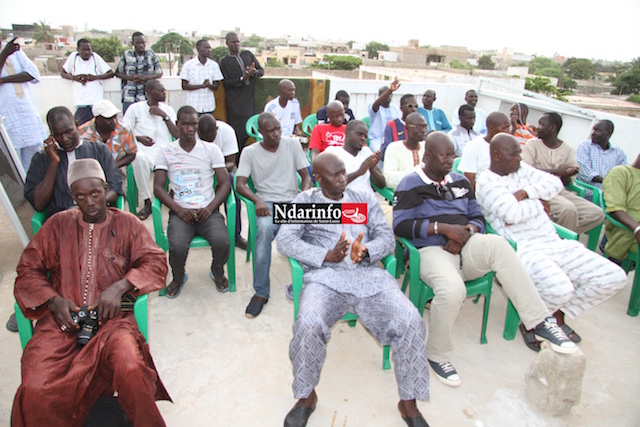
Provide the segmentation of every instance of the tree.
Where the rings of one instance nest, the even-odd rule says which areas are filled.
[[[495,68],[495,64],[492,60],[490,55],[484,55],[479,58],[478,63],[478,68],[486,70],[492,70]]]
[[[614,81],[613,85],[615,86],[617,94],[640,94],[640,67],[636,68],[632,68],[620,74]]]
[[[368,57],[371,58],[377,58],[378,56],[378,52],[381,51],[387,51],[389,50],[389,46],[375,41],[371,41],[366,45],[366,49],[368,53]]]
[[[210,54],[210,58],[218,63],[219,63],[222,58],[228,53],[228,49],[229,48],[220,46],[221,47],[216,47],[212,49]]]
[[[275,57],[270,57],[268,58],[267,58],[265,66],[270,67],[274,67],[281,68],[285,67],[285,66],[284,62],[279,59]]]
[[[343,70],[350,70],[357,69],[362,63],[362,59],[359,57],[350,56],[334,55],[324,55],[322,63],[314,64],[310,68],[322,69]]]
[[[119,41],[116,36],[112,36],[109,38],[97,38],[90,40],[91,42],[92,50],[100,56],[107,62],[112,62],[124,52],[125,48]]]
[[[345,44],[347,44],[350,50],[354,49],[353,48],[353,44],[356,42],[354,40],[350,40]]]
[[[559,78],[561,66],[552,60],[552,59],[544,57],[534,57],[529,63],[529,74],[539,74],[544,76],[555,77]],[[557,76],[556,72],[551,70],[557,70]]]
[[[157,53],[160,52],[167,52],[171,49],[174,53],[177,47],[180,55],[192,55],[193,53],[194,45],[191,41],[177,33],[171,32],[162,36],[151,48],[151,49]]]
[[[38,45],[47,42],[53,42],[54,40],[53,33],[49,25],[45,21],[41,21],[38,23],[34,23],[34,39]]]
[[[474,67],[469,64],[466,64],[459,61],[459,60],[455,58],[450,61],[449,66],[450,68],[457,69],[464,69],[473,70]]]
[[[542,76],[535,76],[534,78],[526,77],[525,89],[535,92],[544,94],[544,95],[553,97],[562,101],[568,101],[564,96],[570,94],[570,91],[559,91],[557,87],[552,84],[550,78]]]
[[[241,42],[241,46],[246,47],[252,47],[257,48],[264,39],[254,34],[247,39]]]
[[[578,79],[585,80],[592,79],[595,75],[595,71],[593,63],[589,60],[585,58],[569,58],[563,65],[564,72],[570,77],[574,79]]]

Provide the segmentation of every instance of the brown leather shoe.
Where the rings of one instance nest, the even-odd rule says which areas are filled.
[[[241,236],[236,236],[235,242],[235,246],[240,249],[245,250],[247,250],[247,240],[245,239]]]

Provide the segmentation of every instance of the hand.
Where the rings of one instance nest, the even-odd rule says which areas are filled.
[[[60,158],[57,152],[58,146],[56,141],[53,136],[49,136],[44,142],[44,147],[45,153],[49,159],[50,163],[53,165],[58,165],[60,162]]]
[[[146,146],[152,146],[156,143],[155,142],[151,137],[145,136],[139,136],[135,138],[141,143]]]
[[[528,198],[528,195],[525,190],[521,189],[512,194],[516,198],[518,202],[522,201]]]
[[[354,263],[361,262],[364,257],[365,253],[367,249],[365,245],[362,242],[363,234],[362,231],[354,241],[351,247],[351,258]],[[344,230],[343,235],[344,237]]]
[[[329,250],[326,255],[324,261],[329,262],[338,263],[342,261],[347,255],[350,242],[345,239],[345,231],[343,231],[340,239],[337,243],[334,248]]]
[[[180,208],[176,213],[179,217],[181,219],[187,224],[191,224],[197,221],[197,212],[194,210],[182,208]]]
[[[14,37],[12,40],[7,43],[1,53],[2,55],[6,55],[6,57],[7,57],[19,50],[20,50],[20,46],[16,41],[18,37]]]
[[[382,155],[380,151],[378,150],[366,159],[365,160],[362,164],[360,168],[363,174],[367,171],[365,170],[371,170],[378,164],[381,159]]]
[[[90,310],[97,310],[98,321],[100,326],[101,325],[119,314],[121,309],[122,297],[130,287],[129,282],[125,279],[121,279],[113,284],[102,292],[94,303],[87,308]]]
[[[204,88],[208,88],[210,86],[210,82],[209,79],[207,79],[202,83],[201,87]]]
[[[212,215],[213,211],[207,207],[199,209],[195,212],[195,216],[196,222],[203,223],[207,221],[210,217]]]
[[[456,242],[452,240],[450,240],[444,245],[443,249],[450,253],[455,254],[459,254],[461,250],[462,246],[460,245]]]
[[[54,318],[64,331],[74,330],[78,330],[79,326],[72,320],[70,313],[79,311],[80,309],[73,301],[59,296],[54,296],[48,303],[48,307]]]
[[[544,200],[540,200],[543,206],[543,208],[547,215],[549,215],[550,211],[550,205],[548,201]]]
[[[271,213],[268,207],[264,201],[260,200],[259,201],[255,203],[256,215],[259,216],[271,216]]]
[[[441,223],[438,223],[439,229],[439,234],[443,235],[456,242],[461,246],[464,246],[469,238],[469,234],[468,229],[466,226]]]
[[[251,77],[255,75],[256,71],[255,66],[255,62],[252,62],[251,66],[246,66],[246,73]]]
[[[397,77],[398,76],[396,76],[390,86],[391,91],[395,92],[395,91],[399,89],[401,85]]]
[[[146,80],[144,75],[136,74],[132,76],[132,81],[136,84],[144,83]]]
[[[576,175],[579,171],[579,167],[577,166],[571,166],[566,169],[564,177],[565,176],[572,176]]]
[[[162,110],[159,106],[151,106],[149,109],[149,113],[163,118],[168,114]]]

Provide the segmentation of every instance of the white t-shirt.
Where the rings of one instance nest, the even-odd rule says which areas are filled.
[[[169,144],[172,140],[172,136],[167,126],[162,117],[149,113],[150,107],[146,101],[140,101],[131,105],[127,110],[124,116],[123,120],[133,131],[135,136],[146,136],[152,138],[155,142],[154,147]],[[176,113],[170,105],[160,102],[158,106],[163,111],[169,116],[169,120],[175,123],[177,119]],[[139,148],[143,144],[138,144]]]
[[[466,144],[458,167],[458,171],[478,174],[489,168],[491,162],[490,155],[490,145],[484,138],[484,136],[479,136]]]
[[[265,105],[264,111],[273,113],[279,118],[281,123],[282,137],[288,137],[293,135],[295,125],[302,123],[300,105],[297,99],[293,99],[287,102],[285,108],[282,108],[279,103],[279,96],[274,99]]]
[[[108,65],[97,53],[93,52],[90,58],[86,61],[81,58],[78,52],[73,52],[68,57],[62,68],[69,74],[74,76],[84,74],[98,76],[112,70]],[[74,105],[79,106],[91,106],[99,100],[103,99],[103,80],[87,81],[84,85],[79,82],[72,82],[72,89]]]
[[[237,138],[235,132],[232,127],[223,121],[217,120],[217,133],[216,137],[213,142],[215,144],[219,147],[224,157],[234,154],[238,153],[239,149],[238,148]]]
[[[170,185],[170,189],[174,191],[174,201],[183,208],[194,209],[204,208],[211,203],[215,196],[213,185],[215,172],[214,168],[225,168],[224,158],[219,148],[214,144],[209,144],[198,140],[190,152],[185,151],[179,144],[179,139],[175,143],[161,146],[155,161],[155,170],[166,170]]]
[[[347,174],[357,171],[366,159],[373,154],[373,153],[369,147],[364,146],[355,157],[343,148],[345,147],[330,146],[325,149],[325,153],[332,153],[339,157],[344,163]],[[370,178],[371,173],[368,169],[364,174],[358,177],[349,183],[347,187],[353,190],[368,193],[374,195],[373,189],[371,185]]]
[[[208,58],[204,66],[200,61],[197,56],[184,64],[179,77],[192,85],[201,85],[206,79],[211,83],[224,80],[218,63]],[[216,106],[214,92],[208,88],[199,89],[186,91],[186,104],[192,106],[199,113],[213,112]]]

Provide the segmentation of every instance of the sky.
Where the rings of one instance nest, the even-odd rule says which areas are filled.
[[[443,45],[464,46],[474,50],[510,48],[516,52],[550,57],[557,53],[566,57],[627,61],[640,56],[640,0],[581,1],[571,0],[534,0],[530,1],[498,0],[485,1],[471,0],[455,0],[438,3],[424,0],[403,3],[346,1],[331,3],[321,9],[316,8],[317,2],[308,2],[310,7],[302,7],[306,2],[250,0],[232,2],[192,0],[178,7],[167,1],[159,1],[154,9],[151,2],[138,2],[149,10],[127,11],[123,2],[108,8],[97,4],[70,0],[64,2],[47,0],[31,0],[26,3],[1,0],[0,28],[10,28],[12,24],[27,24],[43,20],[54,28],[63,25],[73,25],[79,30],[95,28],[100,30],[125,29],[189,32],[198,31],[200,35],[220,33],[238,27],[247,36],[254,33],[263,37],[280,37],[285,35],[323,40],[369,42],[374,40],[394,46],[406,45],[409,39],[418,39],[421,45],[439,46]]]

